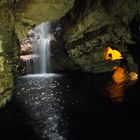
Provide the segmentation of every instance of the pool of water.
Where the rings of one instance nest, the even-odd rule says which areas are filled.
[[[0,140],[14,139],[15,140],[104,140],[108,139],[112,140],[119,139],[127,139],[129,138],[134,139],[139,136],[140,124],[140,90],[139,81],[136,82],[130,85],[126,85],[121,91],[121,95],[118,89],[114,96],[110,96],[108,86],[113,85],[111,79],[111,73],[97,74],[74,74],[70,74],[60,75],[55,74],[49,75],[30,75],[22,77],[17,78],[15,82],[15,88],[13,97],[11,102],[7,106],[6,108],[0,110]]]

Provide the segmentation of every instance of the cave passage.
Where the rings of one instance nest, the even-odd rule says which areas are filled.
[[[5,125],[2,121],[0,123],[5,129],[1,129],[3,140],[11,138],[17,140],[17,139],[44,140],[69,140],[102,139],[114,139],[114,137],[120,139],[125,138],[129,138],[131,133],[133,130],[133,125],[138,126],[137,122],[134,122],[137,116],[130,117],[134,114],[133,110],[134,108],[138,114],[139,112],[137,108],[139,104],[138,100],[140,96],[138,96],[139,86],[140,81],[139,81],[137,72],[129,71],[124,67],[118,66],[114,63],[112,67],[112,72],[109,72],[97,74],[88,74],[80,72],[70,72],[58,74],[51,73],[51,63],[50,59],[51,55],[51,40],[52,34],[49,32],[50,28],[50,23],[46,22],[36,27],[28,32],[31,43],[26,40],[21,45],[21,51],[23,55],[20,57],[26,67],[27,74],[18,77],[15,81],[14,95],[12,100],[5,109],[1,111],[3,115],[0,119],[5,121],[5,118],[13,118]],[[125,59],[119,51],[111,48],[112,47],[106,47],[102,52],[104,61],[115,61]],[[6,132],[8,132],[9,136],[6,136]],[[133,100],[130,99],[133,95]],[[117,136],[115,133],[117,130]]]
[[[122,59],[127,59],[117,50],[113,49],[110,47],[106,47],[102,52],[102,57],[103,61],[108,63],[110,61],[114,62],[111,72],[100,73],[92,74],[79,71],[56,74],[51,72],[51,63],[50,59],[51,55],[51,40],[53,35],[50,32],[50,23],[46,22],[41,24],[28,32],[31,43],[27,42],[30,40],[24,40],[23,44],[21,44],[21,51],[23,55],[20,57],[26,67],[27,73],[16,78],[14,86],[14,92],[13,99],[1,113],[3,114],[0,119],[3,120],[11,118],[6,125],[1,120],[0,123],[3,127],[0,130],[2,133],[3,140],[11,138],[16,140],[20,139],[40,140],[69,140],[102,139],[114,139],[114,137],[120,139],[125,138],[129,138],[131,133],[133,130],[133,125],[138,126],[137,122],[135,122],[136,116],[130,117],[134,114],[133,109],[139,114],[138,108],[140,95],[138,97],[139,85],[140,82],[137,73],[133,71],[128,71],[128,69],[124,67],[125,65],[118,66],[115,62],[118,59],[120,64]],[[5,135],[8,131],[9,135]],[[133,101],[131,98],[133,95]],[[117,132],[117,135],[114,133]],[[138,119],[139,123],[140,119]]]
[[[140,140],[139,132],[140,128],[140,80],[139,76],[140,60],[140,0],[39,0],[0,0],[0,140],[122,140]]]

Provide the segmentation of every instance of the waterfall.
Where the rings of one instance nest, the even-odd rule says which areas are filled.
[[[30,59],[29,59],[25,60],[25,62],[27,67],[27,71],[29,74],[32,70],[31,66],[31,62]]]
[[[35,34],[33,41],[33,51],[34,55],[38,56],[38,57],[34,63],[35,74],[36,73],[42,74],[49,73],[51,72],[50,63],[50,44],[51,38],[50,27],[51,27],[49,22],[45,22],[41,24],[33,29],[35,33],[34,36]]]

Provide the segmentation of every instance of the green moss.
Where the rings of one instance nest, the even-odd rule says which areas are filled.
[[[2,36],[0,36],[0,53],[4,52],[3,51],[2,42]]]
[[[4,57],[0,57],[0,72],[3,72],[5,70],[4,67],[4,59],[5,61]]]
[[[3,95],[0,95],[0,108],[1,108],[5,107],[6,103],[10,101],[12,96],[12,92],[10,91],[6,91],[6,93],[5,91]]]
[[[14,28],[13,19],[14,21],[13,4],[13,0],[8,0],[10,1],[6,1],[0,5],[0,42],[0,108],[5,106],[6,103],[11,99],[13,86],[13,74],[15,63],[15,56],[16,58],[18,54],[15,52],[18,52],[17,45],[17,40],[15,39]]]

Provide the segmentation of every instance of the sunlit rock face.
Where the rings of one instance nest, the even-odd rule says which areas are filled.
[[[42,22],[53,20],[57,20],[64,16],[72,7],[74,2],[74,0],[18,0],[16,4],[16,20],[17,18],[16,27],[16,32],[18,36],[19,39],[21,39],[25,37],[29,29],[34,25],[38,25]]]
[[[117,50],[124,55],[124,54],[131,59],[130,55],[128,52],[128,45],[135,43],[135,39],[136,37],[132,37],[132,33],[129,25],[131,24],[133,17],[137,17],[133,20],[138,20],[138,16],[136,16],[140,11],[140,1],[134,0],[112,0],[108,1],[104,0],[87,0],[89,1],[81,0],[76,0],[73,7],[67,15],[63,18],[62,22],[64,26],[64,39],[66,42],[66,48],[70,58],[72,58],[82,69],[84,71],[96,72],[111,71],[112,67],[112,62],[106,63],[102,58],[104,48],[108,47],[112,47]],[[135,27],[137,27],[137,36],[139,31],[138,32],[139,23],[137,22]],[[134,29],[133,32],[136,32]]]
[[[25,41],[24,39],[20,45],[21,48],[20,53],[21,54],[28,54],[32,53],[33,49],[31,43],[31,41],[27,39],[25,39]]]

